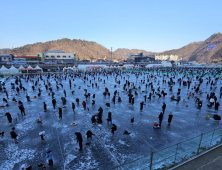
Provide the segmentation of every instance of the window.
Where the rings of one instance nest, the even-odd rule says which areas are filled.
[[[4,60],[6,60],[6,57],[4,57]]]
[[[63,56],[63,58],[66,58],[66,56]]]
[[[46,58],[49,58],[49,56],[46,56]]]
[[[71,58],[71,56],[68,57]]]
[[[60,56],[57,56],[57,58],[60,58]]]
[[[51,58],[55,58],[55,56],[51,56]]]

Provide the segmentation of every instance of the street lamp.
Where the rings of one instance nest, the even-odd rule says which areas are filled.
[[[112,46],[111,48],[111,56],[110,65],[111,67],[112,57]]]

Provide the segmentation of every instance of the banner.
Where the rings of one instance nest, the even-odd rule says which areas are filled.
[[[207,51],[210,51],[215,49],[216,45],[210,45],[207,47]]]

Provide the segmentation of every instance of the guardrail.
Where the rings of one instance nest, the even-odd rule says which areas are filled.
[[[193,157],[198,155],[203,152],[217,145],[222,143],[222,127],[219,128],[214,130],[207,133],[203,133],[199,136],[195,137],[191,139],[177,144],[159,151],[155,152],[151,152],[150,155],[146,156],[142,158],[126,164],[116,167],[115,170],[140,170],[144,169],[155,170],[155,169],[162,170],[168,169]]]

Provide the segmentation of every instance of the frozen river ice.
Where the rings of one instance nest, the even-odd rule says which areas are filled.
[[[33,93],[32,88],[33,83],[22,80],[22,85],[27,89],[27,93],[31,98],[31,103],[27,101],[23,90],[17,95],[10,93],[10,83],[14,83],[15,79],[11,78],[7,81],[5,86],[9,94],[9,107],[1,108],[0,130],[5,132],[5,136],[0,139],[0,169],[20,169],[25,166],[30,164],[36,169],[36,164],[42,162],[48,167],[46,160],[46,153],[45,148],[49,148],[53,151],[54,169],[112,169],[118,166],[135,160],[165,148],[212,130],[222,126],[211,117],[215,113],[213,108],[206,107],[208,103],[206,96],[211,92],[210,85],[206,85],[206,76],[200,87],[204,94],[194,94],[203,101],[203,106],[200,111],[195,103],[195,97],[187,98],[187,93],[194,90],[188,90],[187,86],[181,86],[181,101],[178,103],[169,99],[172,95],[169,90],[169,86],[162,83],[163,75],[157,76],[157,80],[149,79],[153,82],[155,91],[159,87],[167,93],[165,98],[152,97],[151,101],[147,100],[142,111],[140,111],[140,102],[144,101],[144,95],[148,95],[151,91],[150,86],[147,87],[148,94],[144,84],[140,82],[145,78],[147,84],[147,75],[140,75],[137,79],[134,73],[125,73],[116,78],[122,82],[118,85],[115,81],[115,75],[110,76],[97,75],[95,82],[91,76],[87,76],[88,80],[84,83],[83,78],[75,78],[72,81],[72,89],[69,88],[69,78],[62,80],[63,87],[57,91],[56,87],[56,83],[52,77],[50,79],[57,102],[56,109],[53,109],[51,101],[52,97],[48,95],[41,79]],[[135,105],[129,104],[127,92],[122,89],[126,79],[134,83],[136,87],[141,86],[141,90],[137,90],[139,96],[135,96]],[[167,105],[161,129],[153,129],[153,122],[158,120],[158,116],[162,109],[163,101]],[[91,116],[98,113],[100,105],[103,109],[103,124],[94,126],[91,122]],[[63,89],[67,91],[67,103],[66,108],[63,108],[63,118],[59,121],[58,107],[62,105],[61,97],[64,97]],[[111,124],[106,122],[108,111],[111,111],[112,115],[113,123],[117,125],[117,130],[113,136],[111,132]],[[12,101],[13,97],[23,102],[27,116],[22,117],[18,108],[18,104]],[[82,133],[83,141],[83,151],[78,151],[79,146],[76,141],[75,131]],[[94,134],[91,146],[86,146],[86,131],[91,130]],[[84,89],[87,89],[91,96],[86,102],[88,110],[84,110],[81,103],[85,100],[84,93]],[[16,146],[10,135],[10,129],[15,126],[15,131],[18,135],[18,143]],[[115,106],[111,100],[116,89],[123,102],[117,102],[117,97]],[[6,116],[3,115],[7,112],[10,112],[13,119],[17,118],[17,122],[9,124]],[[176,80],[182,76],[178,74],[174,80],[176,83],[173,87],[173,94],[176,95],[179,84]],[[219,99],[220,79],[215,86],[218,87],[215,92],[220,104],[222,99]],[[41,140],[38,133],[45,130],[46,136],[45,142]],[[170,111],[174,115],[170,127],[167,122]],[[43,113],[43,118],[42,124],[37,123],[38,113]],[[105,86],[109,89],[111,95],[104,97],[103,94]],[[76,105],[76,114],[73,113],[71,105],[73,101]],[[43,102],[46,102],[48,111],[43,112]],[[98,88],[91,86],[90,81],[98,83]],[[123,135],[124,129],[132,133],[129,136]],[[95,94],[95,106],[91,104],[93,94]],[[194,86],[197,81],[194,77],[190,87]],[[42,91],[41,96],[38,98],[38,86]],[[80,98],[79,107],[76,103],[75,98]],[[72,122],[77,122],[77,126],[70,126]],[[5,93],[0,93],[1,98],[6,97]],[[133,116],[135,120],[134,124],[130,121]],[[221,108],[219,107],[218,115],[221,115]],[[211,119],[206,119],[206,115],[210,115]],[[105,106],[106,103],[110,103],[110,107]],[[46,75],[42,78],[46,81]],[[161,85],[157,85],[159,79]],[[165,76],[166,81],[170,80]],[[98,81],[99,76],[102,81]],[[36,96],[36,100],[31,97]],[[182,102],[184,98],[187,102]],[[1,101],[1,105],[6,104]],[[75,91],[72,96],[73,89]]]

